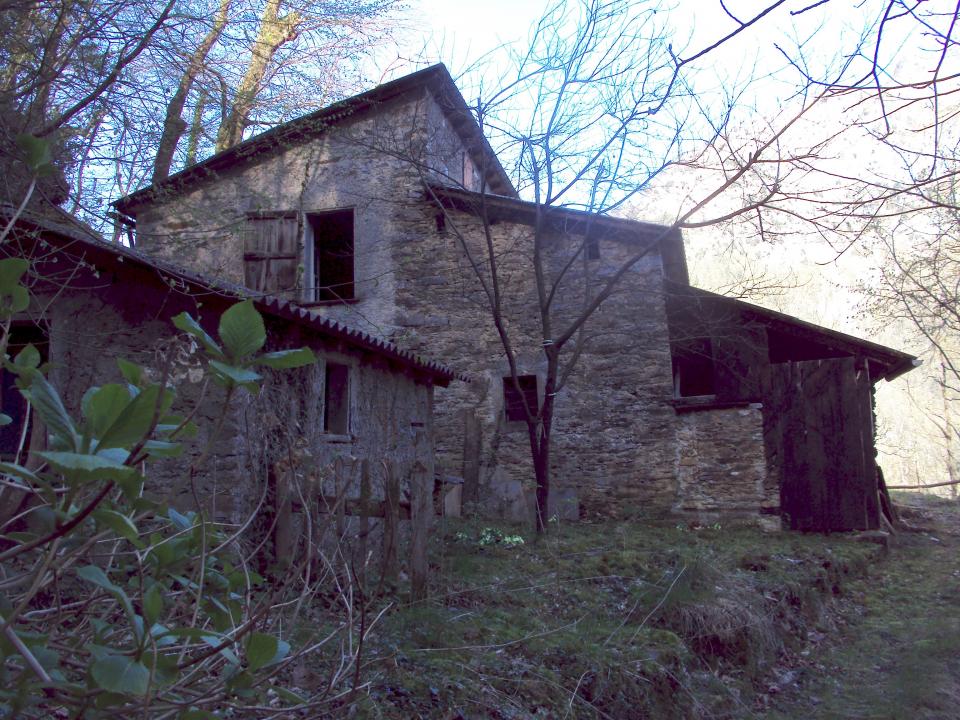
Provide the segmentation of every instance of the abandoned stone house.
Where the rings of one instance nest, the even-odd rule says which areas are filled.
[[[588,324],[575,349],[578,359],[556,401],[551,516],[623,516],[658,510],[705,515],[787,516],[793,528],[873,527],[877,525],[871,385],[912,368],[910,355],[689,287],[682,236],[663,226],[557,208],[545,210],[520,198],[444,66],[433,66],[270,130],[116,202],[123,232],[141,253],[167,258],[307,311],[313,317],[349,323],[411,351],[436,357],[471,380],[437,390],[434,406],[439,472],[464,477],[464,496],[492,514],[528,519],[533,511],[533,484],[522,404],[542,402],[544,359],[534,297],[529,245],[533,226],[547,227],[551,267],[567,269],[556,296],[558,318],[576,314],[590,285],[610,277],[628,258],[636,261]],[[520,390],[504,381],[510,368],[473,267],[489,231],[500,269],[505,324],[513,335]]]
[[[349,531],[363,531],[357,551],[365,558],[366,517],[382,516],[386,492],[393,486],[398,516],[431,515],[434,468],[433,391],[455,379],[454,372],[361,331],[307,312],[277,297],[255,300],[267,331],[266,351],[309,346],[317,358],[316,364],[283,372],[264,369],[260,393],[238,392],[227,405],[224,388],[201,380],[199,349],[185,342],[170,320],[181,312],[189,312],[215,338],[221,313],[247,295],[245,290],[109,242],[67,216],[27,213],[20,218],[1,255],[30,258],[30,308],[12,323],[10,351],[32,342],[51,365],[50,377],[73,416],[79,419],[82,394],[91,386],[123,381],[116,362],[119,357],[139,364],[160,377],[160,366],[168,366],[169,381],[178,392],[174,410],[194,418],[198,426],[198,437],[186,441],[182,457],[149,461],[147,491],[185,509],[195,509],[198,501],[219,521],[241,524],[258,508],[270,511],[260,518],[289,517],[311,497],[324,513],[348,495],[363,497],[369,510],[347,519]],[[16,421],[0,430],[0,452],[6,460],[16,451],[27,421],[25,400],[12,387],[12,376],[3,370],[3,407]],[[276,551],[289,552],[297,538],[290,535],[299,523],[276,522]],[[207,458],[191,481],[187,468],[202,455],[216,427],[220,426]],[[34,422],[28,446],[42,448],[45,437]],[[7,519],[16,513],[16,498],[6,497],[0,508]],[[344,529],[331,520],[323,527],[330,536],[344,538]]]

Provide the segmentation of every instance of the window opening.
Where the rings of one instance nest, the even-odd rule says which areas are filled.
[[[31,420],[27,412],[27,402],[20,393],[15,383],[17,376],[5,369],[0,372],[0,410],[11,418],[12,422],[0,428],[0,457],[11,460],[16,454],[26,424],[24,451],[28,449],[31,429]],[[41,364],[48,360],[49,344],[47,331],[33,323],[14,323],[11,327],[7,351],[11,358],[15,358],[28,344],[33,344],[40,354]]]
[[[598,239],[594,237],[588,237],[585,242],[585,251],[587,260],[596,260],[600,259],[600,248]]]
[[[312,253],[312,267],[308,270],[316,301],[332,301],[353,299],[355,295],[354,256],[354,213],[352,209],[307,215],[307,219],[312,233],[312,241],[310,249]]]
[[[324,431],[329,434],[344,435],[349,434],[349,367],[342,364],[327,362],[325,369],[325,397],[323,421]]]
[[[715,368],[711,338],[691,338],[673,344],[673,369],[675,393],[676,397],[688,397],[710,395],[715,394]]]
[[[537,375],[522,375],[517,378],[520,390],[518,391],[512,377],[508,376],[503,378],[504,405],[506,419],[510,422],[525,421],[527,417],[524,405],[524,400],[534,414],[539,411],[537,387]]]

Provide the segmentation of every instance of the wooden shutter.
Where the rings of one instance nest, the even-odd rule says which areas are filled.
[[[254,291],[270,294],[287,294],[296,291],[298,282],[298,267],[300,260],[300,244],[301,228],[299,214],[294,212],[252,213],[247,216],[244,238],[244,274],[245,286]]]

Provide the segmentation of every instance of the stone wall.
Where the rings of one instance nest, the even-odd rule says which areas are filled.
[[[82,396],[89,386],[122,381],[115,359],[125,358],[151,369],[155,375],[166,358],[172,358],[171,381],[177,392],[174,412],[193,413],[200,433],[187,441],[181,458],[148,462],[148,490],[184,509],[194,509],[198,501],[219,520],[239,524],[257,506],[281,473],[302,492],[316,496],[336,493],[334,466],[339,465],[347,498],[359,498],[359,467],[365,459],[369,464],[372,502],[384,499],[384,460],[401,479],[402,494],[409,499],[412,470],[417,465],[433,483],[432,385],[418,381],[374,353],[357,350],[297,325],[266,316],[269,349],[308,346],[320,357],[316,365],[289,371],[266,371],[262,390],[256,396],[240,390],[227,407],[223,388],[202,383],[196,370],[201,364],[194,347],[178,338],[170,318],[184,308],[183,296],[169,289],[157,291],[113,277],[96,290],[62,291],[55,296],[40,297],[37,307],[49,327],[51,380],[60,390],[71,413],[77,417]],[[333,437],[323,431],[324,365],[328,361],[349,366],[350,433]],[[223,306],[204,297],[203,323],[213,333]],[[218,423],[222,427],[212,443],[210,456],[190,483],[188,468],[202,453]]]
[[[761,508],[765,506],[769,489],[764,452],[763,427],[763,410],[761,404],[756,403],[740,407],[690,410],[679,413],[676,452],[676,467],[678,490],[674,511],[694,516],[702,521],[735,517],[758,518]]]
[[[247,161],[180,194],[173,194],[137,211],[139,243],[147,250],[174,256],[178,262],[239,281],[242,277],[242,247],[237,230],[248,210],[295,210],[310,212],[351,206],[355,211],[357,298],[352,302],[312,310],[390,339],[401,346],[437,359],[472,378],[436,393],[436,452],[441,473],[460,475],[464,468],[464,426],[469,416],[480,425],[480,504],[488,513],[520,519],[532,519],[534,482],[526,424],[505,421],[502,382],[509,366],[483,290],[471,265],[471,257],[486,261],[484,224],[472,213],[440,208],[424,197],[424,168],[431,154],[442,155],[447,174],[459,180],[449,126],[426,129],[424,119],[437,115],[432,99],[417,95],[340,125],[311,140]],[[663,282],[664,264],[657,246],[641,256],[565,353],[577,355],[575,368],[557,398],[552,466],[556,511],[566,516],[628,516],[654,508],[669,509],[679,503],[678,447],[687,441],[690,421],[677,416],[672,405],[673,386]],[[489,226],[497,254],[504,297],[504,319],[511,336],[520,373],[540,376],[541,394],[545,365],[530,255],[532,229],[527,225],[499,220]],[[584,288],[594,293],[639,248],[637,241],[600,237],[600,259],[575,262],[555,297],[555,323],[569,321],[582,308]],[[557,235],[548,242],[548,273],[557,273],[583,242],[583,236]],[[763,463],[762,442],[754,462]]]

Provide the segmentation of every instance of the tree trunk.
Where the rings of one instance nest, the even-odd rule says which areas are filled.
[[[181,117],[189,93],[202,68],[207,56],[222,34],[228,20],[230,7],[232,0],[221,0],[218,12],[213,25],[198,48],[194,52],[167,107],[162,133],[155,158],[152,177],[152,181],[155,185],[168,177],[174,153],[180,139],[187,128],[187,124]]]
[[[250,63],[237,91],[228,114],[223,118],[217,136],[216,151],[220,152],[239,143],[245,130],[249,123],[249,117],[261,88],[266,72],[278,49],[296,36],[298,27],[302,20],[298,13],[292,12],[281,18],[277,16],[282,0],[268,0],[263,12],[257,37],[252,45]]]
[[[202,123],[203,115],[208,99],[206,92],[201,92],[196,103],[186,150],[185,163],[188,166],[197,162],[199,144],[202,133]]]

